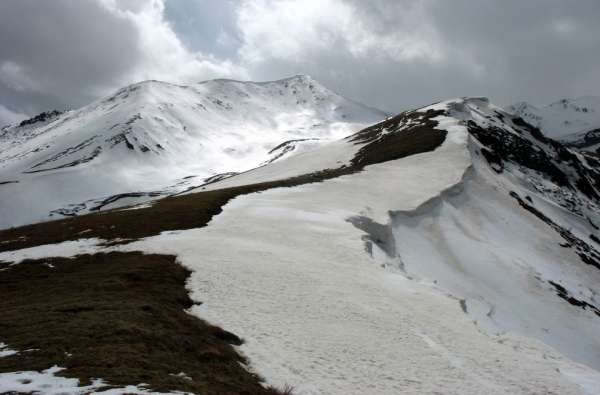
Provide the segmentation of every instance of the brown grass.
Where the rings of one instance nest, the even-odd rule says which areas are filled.
[[[207,394],[278,394],[276,390],[262,388],[257,377],[240,366],[245,361],[230,344],[242,344],[238,337],[188,314],[183,310],[193,306],[184,285],[190,272],[174,262],[174,256],[111,252],[107,254],[83,255],[74,259],[56,258],[25,262],[0,272],[0,339],[19,351],[36,349],[0,359],[0,372],[27,370],[43,370],[55,365],[66,368],[61,374],[87,381],[99,377],[114,385],[149,383],[152,389],[162,391],[176,390]],[[181,372],[187,374],[192,380],[174,376]]]

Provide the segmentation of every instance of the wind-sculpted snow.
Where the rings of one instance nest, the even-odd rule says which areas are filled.
[[[463,303],[464,310],[480,327],[492,334],[517,333],[539,339],[577,361],[596,368],[600,367],[600,344],[596,335],[600,329],[600,317],[592,310],[572,305],[560,298],[551,282],[562,284],[574,296],[591,304],[597,304],[596,297],[600,276],[599,269],[582,262],[576,250],[566,243],[562,236],[537,218],[520,209],[518,203],[509,196],[510,190],[517,186],[498,182],[484,169],[477,168],[466,180],[461,190],[456,190],[440,199],[426,210],[417,214],[395,213],[392,228],[399,265],[407,275],[440,291],[449,293]],[[536,206],[550,208],[542,199],[528,192],[526,196],[535,201]],[[585,226],[582,220],[578,225]]]
[[[75,111],[42,114],[27,123],[3,128],[0,134],[0,182],[16,179],[17,183],[0,187],[0,199],[5,203],[0,209],[0,228],[48,219],[49,215],[59,216],[85,213],[91,207],[99,207],[88,202],[107,200],[114,196],[133,193],[140,195],[161,190],[165,194],[183,191],[191,185],[181,185],[180,180],[190,176],[199,181],[219,174],[244,171],[293,154],[292,149],[282,152],[269,152],[282,143],[291,140],[319,139],[325,141],[341,138],[384,118],[385,114],[337,95],[307,76],[297,76],[283,80],[263,83],[217,80],[182,86],[153,81],[142,82],[122,89],[112,96]]]
[[[391,261],[410,278],[456,298],[463,310],[482,328],[492,334],[517,333],[539,339],[577,361],[600,369],[600,344],[597,334],[600,329],[600,311],[597,306],[600,280],[598,229],[598,169],[588,166],[584,157],[545,137],[529,125],[482,100],[468,100],[451,103],[448,107],[450,116],[463,120],[471,136],[469,148],[474,164],[460,184],[415,210],[395,210],[388,220],[365,227],[370,250],[377,249],[388,253],[378,258],[387,264]],[[382,246],[377,243],[384,233],[388,241]]]

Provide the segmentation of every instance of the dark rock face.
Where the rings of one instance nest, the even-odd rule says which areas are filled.
[[[523,208],[531,213],[544,222],[557,232],[565,241],[565,243],[560,245],[566,248],[573,248],[576,254],[580,257],[581,261],[600,270],[600,252],[592,245],[582,240],[576,236],[568,229],[558,224],[532,205],[524,201],[516,192],[512,191],[510,194],[519,204]],[[595,237],[593,234],[592,241]]]
[[[517,117],[510,120],[499,116],[487,127],[483,127],[471,120],[467,121],[466,125],[469,132],[481,146],[481,152],[493,170],[500,174],[508,167],[517,169],[527,175],[531,175],[528,180],[533,183],[534,187],[557,203],[575,214],[582,215],[586,209],[595,209],[600,203],[600,167],[595,159],[587,155],[583,155],[562,143],[546,137],[536,128]],[[539,180],[550,180],[557,188],[550,188]]]
[[[585,310],[589,310],[593,312],[600,317],[600,310],[594,305],[582,300],[580,300],[572,296],[568,291],[568,290],[561,285],[553,281],[548,281],[555,289],[558,296],[565,300],[569,303],[574,306],[579,307]]]
[[[44,122],[56,117],[62,114],[64,112],[56,110],[51,110],[53,111],[49,111],[43,112],[29,119],[20,122],[19,127],[28,126],[28,125],[32,125],[39,122]]]
[[[574,141],[565,142],[565,145],[581,149],[584,149],[600,144],[600,129],[594,129],[587,132],[580,138]],[[595,152],[600,154],[600,148],[597,148]]]
[[[490,163],[495,165],[494,169],[501,173],[505,161],[512,162],[547,175],[556,184],[562,186],[569,186],[569,182],[568,178],[551,160],[548,153],[544,151],[537,150],[532,142],[521,135],[512,134],[505,130],[494,126],[485,129],[479,126],[474,121],[469,121],[467,125],[470,133],[487,148],[482,150],[482,154]]]
[[[102,151],[102,146],[97,146],[90,152],[73,161],[48,168],[39,168],[47,165],[51,165],[55,162],[61,159],[83,150],[88,147],[94,144],[98,136],[96,135],[89,138],[74,146],[68,148],[63,151],[58,153],[47,159],[32,166],[30,170],[29,170],[24,173],[34,173],[63,168],[76,166],[80,164],[89,162],[98,156]]]

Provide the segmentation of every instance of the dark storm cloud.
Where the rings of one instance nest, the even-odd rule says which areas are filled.
[[[124,85],[147,79],[156,79],[174,82],[184,82],[217,77],[248,77],[243,71],[225,59],[188,50],[164,19],[164,0],[59,0],[47,1],[25,0],[1,0],[0,5],[0,125],[49,109],[62,109],[79,107]],[[192,6],[191,15],[199,10]],[[214,27],[219,23],[216,18]]]
[[[352,37],[354,41],[342,40],[329,47],[314,45],[314,40],[302,42],[301,57],[275,56],[256,65],[253,72],[262,76],[303,70],[338,90],[377,106],[391,110],[397,110],[454,96],[485,95],[502,105],[518,100],[528,100],[542,104],[563,97],[586,95],[600,95],[600,2],[593,0],[570,2],[555,0],[505,1],[485,0],[480,1],[460,0],[454,1],[346,0],[330,11],[332,23],[316,27],[324,35],[334,33],[342,37]],[[352,23],[344,28],[343,9],[350,9]],[[371,47],[361,53],[354,50],[362,38]],[[268,7],[259,10],[268,14]],[[281,31],[275,34],[289,34]],[[255,46],[265,45],[257,42]]]
[[[462,94],[463,89],[472,89],[480,94],[489,95],[501,104],[511,101],[523,99],[544,103],[562,96],[574,96],[588,94],[600,95],[600,74],[597,69],[600,62],[600,2],[594,0],[571,2],[558,0],[502,1],[462,1],[434,2],[427,10],[431,24],[435,27],[446,46],[459,55],[464,52],[481,70],[479,78],[472,78],[468,71],[458,74],[456,79],[449,76],[445,85],[449,93]],[[456,63],[452,57],[448,57],[448,63]]]
[[[396,111],[456,96],[486,95],[501,106],[521,99],[543,104],[559,98],[600,94],[600,2],[596,0],[563,1],[559,0],[477,0],[436,1],[432,0],[302,0],[292,1],[258,0],[58,0],[54,1],[0,0],[0,123],[12,113],[32,113],[46,109],[79,106],[118,86],[146,77],[186,83],[221,76],[259,80],[274,79],[305,72],[342,94],[390,111]]]
[[[94,1],[56,0],[52,1],[4,0],[0,2],[0,103],[9,109],[32,113],[50,108],[65,108],[82,105],[94,98],[107,86],[118,82],[122,75],[130,71],[139,55],[137,48],[137,31],[129,22],[110,13]]]

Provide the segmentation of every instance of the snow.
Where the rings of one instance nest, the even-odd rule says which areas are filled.
[[[17,264],[24,260],[31,259],[35,260],[50,257],[72,257],[77,255],[94,253],[99,251],[100,247],[96,246],[103,240],[96,238],[84,238],[60,243],[43,245],[26,248],[18,250],[0,252],[0,262],[9,262],[13,264]]]
[[[473,141],[469,146],[473,164],[459,185],[446,191],[417,210],[397,210],[391,214],[391,221],[381,221],[393,235],[393,249],[398,256],[397,265],[409,278],[455,297],[478,326],[490,334],[516,333],[541,340],[574,360],[584,363],[596,369],[600,369],[600,342],[597,337],[600,323],[593,311],[576,308],[556,296],[556,291],[549,281],[561,284],[577,299],[596,305],[597,286],[600,282],[600,274],[597,269],[582,262],[572,249],[563,247],[564,239],[545,223],[522,209],[510,195],[511,190],[530,198],[533,206],[581,239],[589,241],[589,235],[595,231],[585,217],[564,209],[552,194],[545,193],[535,186],[542,182],[548,183],[547,189],[557,188],[534,172],[523,173],[521,169],[507,165],[501,175],[492,171],[479,152],[479,145]],[[496,125],[493,115],[501,110],[483,100],[469,100],[451,107],[452,117],[445,117],[440,126],[452,127],[452,119],[471,119],[485,127],[491,124],[513,133],[511,125]],[[390,264],[389,258],[378,255],[379,262]],[[596,222],[597,213],[586,213]],[[539,142],[539,149],[547,150],[544,144]]]
[[[5,343],[1,342],[0,343],[0,358],[1,358],[13,355],[18,353],[18,351],[13,350],[8,347]]]
[[[560,369],[560,372],[566,377],[573,382],[579,385],[583,390],[585,394],[590,395],[596,395],[600,394],[600,375],[596,372],[591,372],[583,366],[580,366],[575,368],[571,367]]]
[[[101,380],[97,379],[87,386],[79,386],[79,380],[57,376],[55,375],[65,368],[54,366],[41,372],[33,371],[28,371],[5,373],[0,373],[0,393],[41,393],[51,395],[75,395],[92,394],[115,395],[126,394],[155,395],[168,394],[145,390],[142,385],[135,386],[131,385],[119,388],[105,388],[108,386]],[[171,392],[170,394],[180,394],[180,392]]]
[[[572,250],[559,246],[565,241],[544,223],[520,208],[517,202],[507,194],[512,190],[520,190],[515,184],[503,185],[495,181],[498,176],[491,176],[488,169],[479,165],[468,176],[460,190],[446,195],[422,213],[395,213],[393,231],[397,251],[407,275],[464,301],[469,315],[481,327],[491,333],[512,332],[539,339],[570,357],[595,368],[600,368],[600,342],[597,336],[600,330],[600,322],[593,312],[574,307],[556,296],[556,290],[547,282],[551,280],[571,289],[578,289],[577,298],[589,300],[590,293],[600,282],[600,272],[591,266],[583,264]]]
[[[520,116],[533,125],[540,128],[544,134],[552,138],[561,139],[569,139],[580,134],[591,130],[600,128],[600,97],[590,96],[586,96],[573,99],[563,99],[540,108],[534,106],[525,102],[517,103],[507,108],[509,110]]]
[[[349,164],[360,147],[345,140],[339,140],[331,142],[321,143],[317,146],[304,149],[297,152],[284,160],[280,160],[266,166],[260,167],[221,181],[188,191],[187,193],[192,193],[204,190],[211,190],[250,184],[260,182],[278,180],[311,173],[325,169],[334,169]]]
[[[266,166],[260,167],[213,184],[190,190],[187,194],[205,190],[212,190],[261,182],[279,180],[320,171],[324,169],[334,169],[349,164],[361,147],[347,140],[341,139],[336,141],[325,143],[302,150],[289,157]],[[384,164],[371,168],[371,171],[384,172],[388,169],[386,174],[381,178],[395,179],[402,176],[405,183],[416,183],[421,184],[421,178],[412,178],[411,174],[419,173],[420,177],[432,177],[431,188],[438,188],[434,179],[444,166],[450,165],[443,162],[447,159],[446,155],[435,156],[440,168],[432,172],[424,172],[430,167],[423,167],[423,162],[431,159],[414,155],[400,171],[405,173],[397,174],[398,170],[395,166]],[[440,116],[433,119],[439,123],[438,129],[449,131],[448,138],[453,145],[466,146],[468,133],[465,127],[459,124],[460,120],[449,117]],[[360,184],[352,187],[369,189],[370,178],[358,175],[354,180],[361,179]],[[447,109],[448,105],[456,101],[450,100],[419,110],[424,111],[431,108]],[[465,151],[452,151],[451,156],[463,155]],[[343,191],[341,200],[353,191]],[[446,145],[437,151],[445,153],[448,149]],[[343,185],[332,184],[334,189],[344,188]],[[415,185],[415,191],[420,191],[420,185]],[[417,165],[407,165],[413,161],[417,161]],[[390,195],[389,199],[396,199],[394,195]],[[424,171],[419,171],[416,167],[421,167]],[[450,184],[454,183],[457,179],[453,179]]]
[[[426,284],[414,281],[392,266],[383,267],[364,251],[363,233],[347,220],[354,215],[367,215],[377,222],[389,219],[389,210],[415,210],[460,182],[471,163],[463,128],[455,121],[447,120],[450,136],[438,150],[366,168],[364,172],[294,188],[279,189],[238,197],[226,205],[222,214],[214,218],[206,228],[164,234],[118,248],[177,254],[179,261],[194,272],[188,284],[193,299],[204,302],[190,311],[237,334],[247,341],[239,349],[250,358],[252,369],[276,386],[291,384],[298,394],[426,393],[436,391],[453,394],[557,392],[563,394],[582,393],[580,385],[556,371],[563,367],[575,369],[575,365],[541,342],[511,333],[496,336],[484,333],[462,312],[457,299]],[[584,366],[581,381],[596,374]]]
[[[114,95],[77,110],[65,113],[49,121],[22,127],[14,126],[0,132],[0,181],[19,181],[14,183],[0,185],[0,228],[46,220],[52,210],[66,208],[81,213],[88,211],[98,201],[116,194],[132,192],[160,192],[164,194],[179,192],[190,187],[181,182],[185,177],[194,176],[198,180],[226,172],[242,172],[258,166],[271,158],[270,150],[286,140],[310,138],[332,141],[348,135],[385,117],[383,113],[339,96],[307,76],[297,76],[283,80],[263,83],[217,80],[183,86],[154,81],[146,81],[121,89]],[[121,200],[118,204],[127,204],[127,200]]]

